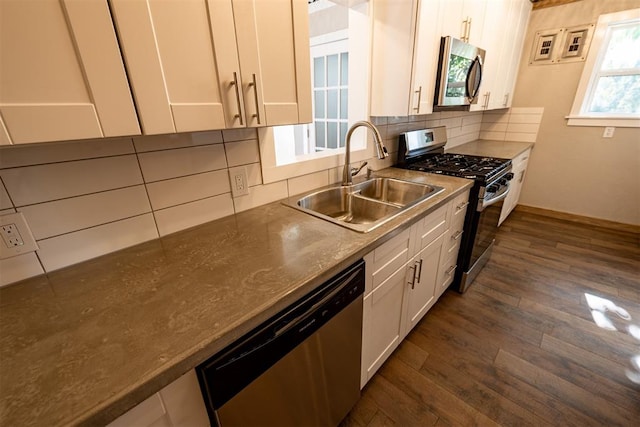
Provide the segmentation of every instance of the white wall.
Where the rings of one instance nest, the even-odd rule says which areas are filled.
[[[520,200],[521,204],[630,224],[640,224],[640,128],[616,128],[614,138],[602,138],[603,128],[567,126],[565,117],[569,114],[585,62],[577,62],[554,65],[529,65],[529,56],[536,31],[572,26],[596,22],[599,15],[638,7],[638,0],[583,0],[561,6],[540,9],[532,12],[525,42],[513,103],[513,107],[544,107],[544,112],[535,147],[530,158],[527,176]]]

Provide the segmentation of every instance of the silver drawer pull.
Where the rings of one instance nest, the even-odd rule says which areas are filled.
[[[445,273],[447,275],[451,275],[453,272],[457,267],[457,265],[451,265],[453,266],[449,267]]]
[[[451,236],[452,241],[453,240],[458,240],[463,233],[463,230],[460,230]]]
[[[423,259],[418,260],[420,261],[416,261],[416,262],[419,266],[417,281],[420,282],[421,278],[421,274],[423,262]]]
[[[254,91],[254,97],[256,109],[256,114],[253,116],[256,117],[258,125],[259,124],[261,124],[260,115],[260,108],[258,96],[258,89],[256,79],[256,73],[252,74],[252,82],[248,85],[253,87]]]

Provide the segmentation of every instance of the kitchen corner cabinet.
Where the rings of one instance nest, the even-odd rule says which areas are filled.
[[[153,1],[111,0],[112,10],[144,134],[155,134],[229,128],[268,126],[311,121],[311,96],[307,2],[302,0],[279,1],[233,0]]]
[[[196,427],[206,427],[210,425],[203,398],[199,386],[195,371],[191,370],[178,379],[108,424],[107,427],[179,427],[183,426]]]
[[[0,144],[13,144],[63,140],[107,137],[140,134],[138,121],[107,1],[49,0],[30,1],[4,0],[0,2],[0,50],[2,58],[0,62]]]
[[[433,305],[452,281],[467,204],[469,192],[465,192],[420,220],[413,225],[369,253],[364,258],[366,265],[366,276],[363,312],[363,329],[361,375],[361,388],[365,385],[409,332],[422,318]]]
[[[529,158],[531,153],[531,147],[512,160],[512,172],[514,176],[511,182],[510,190],[505,199],[501,211],[498,226],[503,222],[517,205],[518,203],[525,177]]]

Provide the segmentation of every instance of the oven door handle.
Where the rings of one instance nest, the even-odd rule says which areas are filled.
[[[478,208],[478,212],[482,212],[484,209],[505,199],[510,191],[511,190],[510,186],[508,186],[506,191],[505,191],[498,196],[489,200],[489,201],[485,202],[484,199],[480,200],[479,199]]]

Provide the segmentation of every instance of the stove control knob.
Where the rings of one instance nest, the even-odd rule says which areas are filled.
[[[506,174],[504,178],[508,181],[513,179],[514,175],[514,174],[510,172]]]
[[[498,191],[499,187],[498,185],[494,184],[491,185],[487,187],[487,192],[492,193],[496,193]]]

